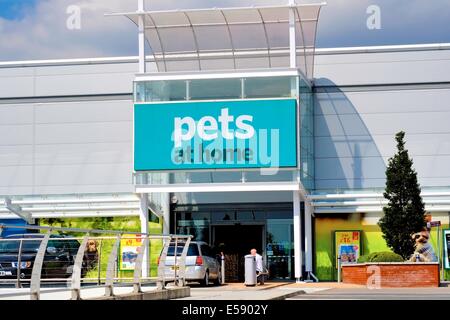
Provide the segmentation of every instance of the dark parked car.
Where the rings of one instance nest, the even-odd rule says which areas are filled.
[[[30,279],[34,261],[36,257],[41,241],[44,236],[43,234],[17,234],[8,236],[0,241],[0,279],[17,279],[17,271],[20,266],[20,279]],[[76,255],[79,248],[80,244],[77,240],[71,239],[65,240],[63,236],[55,235],[51,235],[44,258],[41,275],[42,278],[66,278],[71,276]],[[18,267],[18,257],[20,249],[20,239],[27,239],[22,241],[22,245],[20,263]],[[84,276],[87,270],[84,261],[82,271],[82,276]]]

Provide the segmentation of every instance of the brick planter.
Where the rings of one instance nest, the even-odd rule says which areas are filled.
[[[342,265],[342,278],[344,283],[364,285],[373,285],[376,274],[380,275],[380,283],[381,287],[438,287],[440,282],[439,275],[439,263],[412,263],[404,262],[402,263],[372,263],[350,264]]]

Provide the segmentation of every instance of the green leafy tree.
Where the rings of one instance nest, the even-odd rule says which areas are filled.
[[[426,225],[424,204],[420,194],[421,190],[417,180],[417,172],[412,168],[413,162],[405,148],[405,143],[404,139],[405,133],[402,131],[397,133],[395,138],[397,142],[397,152],[389,161],[386,173],[386,186],[384,196],[388,201],[388,205],[383,208],[384,216],[378,223],[383,233],[383,237],[390,248],[405,259],[408,259],[414,251],[414,240],[410,237],[414,233],[422,230]]]

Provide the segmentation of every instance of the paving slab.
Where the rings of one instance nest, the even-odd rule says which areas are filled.
[[[307,294],[289,297],[289,300],[450,300],[450,287],[440,287],[438,288],[382,288],[378,289],[360,288],[328,288],[330,289],[311,292],[307,292]]]
[[[176,300],[283,300],[287,298],[308,293],[317,292],[315,291],[326,290],[323,288],[302,288],[291,286],[292,282],[278,283],[267,283],[263,285],[259,285],[254,287],[248,287],[242,284],[229,284],[218,287],[191,287],[191,296]]]

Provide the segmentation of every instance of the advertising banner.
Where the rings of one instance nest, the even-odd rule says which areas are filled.
[[[124,234],[121,240],[120,245],[119,268],[121,270],[134,270],[136,261],[142,243],[141,236]]]
[[[443,254],[444,258],[444,268],[446,269],[450,269],[450,230],[443,230],[444,244],[443,248],[444,250]]]
[[[361,253],[361,232],[357,230],[346,230],[342,231],[335,231],[335,235],[334,239],[335,243],[335,249],[336,269],[338,265],[338,257],[341,256],[341,263],[356,263]]]
[[[135,104],[134,115],[134,171],[180,170],[195,169],[268,168],[297,167],[297,103],[295,99],[267,99],[265,100],[246,100],[139,104]]]

